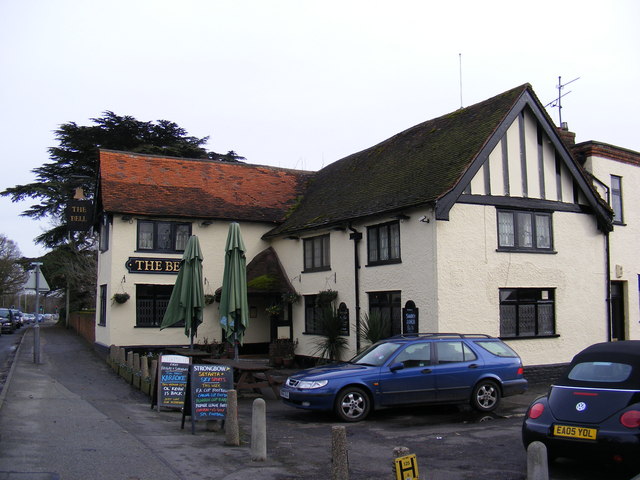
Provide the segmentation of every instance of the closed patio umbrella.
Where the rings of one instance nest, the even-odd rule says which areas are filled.
[[[204,294],[202,264],[203,257],[197,236],[192,235],[187,242],[176,281],[160,327],[161,330],[184,320],[185,326],[185,335],[190,338],[190,348],[193,349],[193,339],[197,334],[197,328],[203,320]]]
[[[238,343],[242,343],[244,332],[248,324],[248,309],[245,248],[238,223],[234,222],[230,224],[225,249],[225,261],[219,311],[220,311],[221,323],[227,339],[231,338],[234,346],[234,358],[238,359]]]

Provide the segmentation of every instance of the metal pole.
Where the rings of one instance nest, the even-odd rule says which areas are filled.
[[[35,266],[36,281],[35,279],[36,299],[35,307],[36,315],[36,322],[34,328],[34,343],[33,360],[35,364],[40,364],[40,338],[39,311],[39,285],[40,267],[42,264],[42,262],[34,262],[31,264]]]

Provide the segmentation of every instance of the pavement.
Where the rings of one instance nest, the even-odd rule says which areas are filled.
[[[267,413],[267,461],[251,461],[251,415],[254,398],[241,396],[238,405],[241,445],[226,446],[224,431],[210,431],[203,422],[196,422],[195,434],[191,434],[190,421],[181,429],[182,413],[172,410],[151,408],[149,397],[125,382],[87,342],[73,331],[53,324],[40,326],[40,363],[34,363],[34,328],[25,331],[0,397],[0,480],[197,480],[212,479],[235,480],[250,478],[265,480],[280,480],[330,478],[331,423],[340,424],[329,416],[318,415],[318,422],[327,434],[319,438],[316,428],[299,421],[309,419],[310,412],[287,408],[267,389],[263,390]],[[533,398],[545,392],[548,386],[535,384],[526,394],[504,398],[500,408],[503,415],[521,416]],[[380,423],[359,422],[363,430],[367,423],[380,430]],[[363,478],[392,478],[386,472],[380,477],[363,474]],[[274,415],[286,419],[275,427]],[[382,454],[382,446],[380,452],[368,451],[373,458]],[[389,447],[385,444],[383,453],[388,454]]]

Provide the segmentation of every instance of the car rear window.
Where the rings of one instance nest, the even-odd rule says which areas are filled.
[[[8,318],[9,316],[9,310],[5,308],[0,308],[0,317],[3,317]]]
[[[508,346],[502,342],[496,341],[488,341],[479,340],[477,341],[473,342],[484,349],[490,353],[498,357],[516,358],[518,357],[517,353]]]
[[[575,365],[568,374],[568,378],[572,380],[594,382],[619,383],[628,379],[632,370],[632,366],[627,364],[612,362],[584,362]]]

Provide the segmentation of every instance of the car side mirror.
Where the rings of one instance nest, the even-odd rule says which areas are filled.
[[[394,372],[400,370],[404,368],[404,364],[401,362],[396,362],[398,363],[394,363],[389,366],[390,371]]]

